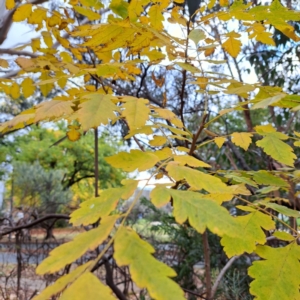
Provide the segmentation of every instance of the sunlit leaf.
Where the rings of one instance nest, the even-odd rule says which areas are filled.
[[[118,216],[113,216],[102,219],[100,225],[96,228],[79,234],[71,241],[67,243],[63,244],[51,251],[49,256],[41,263],[39,265],[36,270],[37,274],[41,274],[52,273],[58,271],[65,266],[75,261],[79,258],[89,250],[93,250],[105,240],[108,236],[113,228]]]
[[[87,272],[74,281],[67,289],[60,298],[62,300],[71,300],[94,299],[98,299],[113,300],[117,299],[113,295],[111,290],[100,281],[93,273]]]
[[[231,140],[234,144],[242,148],[246,151],[251,143],[251,138],[253,135],[252,133],[242,132],[236,132],[231,134],[232,139]]]

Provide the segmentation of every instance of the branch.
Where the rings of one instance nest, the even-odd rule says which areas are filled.
[[[32,58],[34,58],[38,57],[38,55],[34,53],[27,51],[22,51],[10,49],[4,48],[0,48],[0,54],[19,55],[17,56],[28,56]]]
[[[233,256],[226,264],[218,275],[214,284],[211,291],[211,299],[214,299],[214,296],[222,279],[226,272],[231,266],[241,255],[237,256]]]
[[[7,235],[13,232],[32,227],[46,220],[51,219],[70,219],[70,216],[65,214],[48,214],[43,217],[36,220],[32,222],[27,224],[14,227],[4,232],[0,233],[0,237]]]

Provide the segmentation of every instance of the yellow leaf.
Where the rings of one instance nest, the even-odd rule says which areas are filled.
[[[257,245],[256,254],[260,256],[263,260],[253,262],[251,267],[248,270],[248,274],[254,279],[250,284],[250,291],[252,295],[254,295],[256,300],[263,300],[267,299],[271,300],[284,299],[288,300],[291,299],[299,299],[300,297],[299,289],[300,281],[300,277],[294,274],[299,274],[300,262],[299,264],[300,256],[300,247],[294,242],[283,247],[273,248],[266,246]]]
[[[221,148],[226,140],[226,138],[222,137],[216,137],[215,136],[214,141],[218,147],[219,148]]]
[[[251,143],[251,138],[253,135],[252,133],[242,132],[236,132],[231,134],[232,139],[231,140],[234,144],[242,148],[246,151]]]
[[[36,106],[36,111],[35,122],[40,122],[38,121],[54,118],[60,117],[64,115],[69,115],[74,112],[73,111],[72,107],[74,102],[70,101],[50,100],[52,101],[43,102]]]
[[[131,130],[139,128],[145,125],[145,124],[149,117],[150,110],[146,105],[149,101],[145,99],[140,98],[140,99],[132,97],[125,97],[121,99],[126,102],[121,106],[125,109],[122,112],[122,116],[125,117]]]
[[[19,85],[15,82],[14,82],[11,87],[10,92],[10,93],[12,97],[12,98],[17,99],[20,97],[20,89]]]
[[[236,58],[238,55],[240,53],[242,44],[241,41],[236,39],[232,36],[230,36],[222,45],[226,52],[230,54],[232,57]]]
[[[174,161],[178,163],[180,165],[188,165],[192,167],[197,167],[210,168],[212,167],[208,164],[191,156],[187,155],[179,155],[181,156],[175,155],[174,157]]]
[[[15,61],[20,67],[26,71],[31,71],[35,66],[35,65],[32,59],[30,59],[22,57],[18,57]]]
[[[13,9],[15,6],[15,1],[13,0],[6,0],[6,9],[9,10]]]
[[[82,275],[74,282],[67,289],[60,298],[62,300],[72,300],[95,299],[116,300],[116,298],[112,295],[112,291],[106,286],[93,274],[88,272]]]
[[[157,4],[151,6],[148,13],[152,27],[156,30],[161,31],[159,30],[163,30],[163,24],[164,18],[161,7]]]
[[[34,122],[35,110],[36,109],[32,108],[27,110],[26,110],[21,113],[15,117],[11,120],[6,122],[3,124],[5,127],[6,128],[13,130],[17,129],[24,128],[24,126],[32,124]]]
[[[258,211],[254,211],[247,215],[241,216],[236,217],[236,222],[240,224],[239,230],[236,237],[231,237],[226,235],[222,238],[221,242],[228,257],[231,257],[235,255],[240,255],[246,252],[250,254],[255,250],[257,244],[266,244],[266,237],[265,232],[261,229],[263,228],[266,230],[270,230],[275,228],[275,224],[272,220],[271,217]]]
[[[69,140],[74,142],[75,141],[79,140],[79,139],[81,135],[81,134],[78,130],[72,129],[71,130],[67,132],[67,136]]]
[[[152,146],[163,146],[166,142],[167,144],[167,138],[163,136],[160,136],[154,135],[152,140],[149,141],[149,144]]]
[[[120,168],[127,172],[131,172],[137,169],[140,171],[144,171],[149,169],[153,167],[159,160],[159,159],[154,153],[139,151],[141,150],[131,150],[130,153],[124,152],[119,152],[118,154],[108,157],[104,158],[109,164],[113,166],[113,167]]]
[[[9,66],[8,62],[5,60],[0,58],[0,67],[4,68],[8,68]]]
[[[75,6],[73,7],[75,11],[88,18],[91,21],[98,20],[102,17],[99,14],[88,8],[86,8],[79,6]]]
[[[54,87],[55,86],[51,83],[46,84],[42,85],[41,84],[40,89],[44,97],[48,97],[47,96]],[[49,72],[41,72],[40,79],[41,81],[50,79],[54,79],[49,75]]]
[[[153,247],[138,236],[137,233],[130,229],[122,227],[116,234],[114,245],[114,258],[119,266],[124,266],[129,265],[130,274],[135,283],[141,288],[147,288],[152,299],[177,300],[184,300],[185,298],[183,292],[177,284],[168,277],[175,277],[176,275],[175,271],[166,265],[156,259],[151,255],[154,251]],[[153,274],[157,274],[154,277]]]
[[[43,39],[48,48],[51,48],[53,46],[53,42],[52,37],[50,32],[43,31],[42,33]]]
[[[58,14],[54,14],[49,18],[47,20],[47,24],[49,27],[53,27],[58,26],[61,24],[61,20],[60,16],[56,15]]]
[[[79,234],[71,241],[67,243],[60,245],[50,252],[50,255],[40,263],[36,270],[37,274],[53,273],[59,270],[69,264],[75,261],[83,255],[89,250],[92,251],[106,239],[110,233],[113,228],[115,223],[119,216],[111,216],[105,218],[101,220],[101,224],[96,228]]]
[[[52,296],[60,292],[69,284],[75,280],[83,273],[88,269],[93,262],[94,261],[90,261],[78,267],[74,270],[72,271],[68,274],[61,276],[54,284],[50,285],[44,289],[41,293],[34,297],[34,300],[43,300],[48,299]]]
[[[108,216],[116,207],[120,199],[126,200],[133,194],[137,187],[138,181],[130,180],[132,181],[125,182],[126,185],[120,188],[112,188],[105,190],[101,192],[99,197],[96,197],[90,200],[85,201],[81,203],[80,208],[73,212],[71,215],[70,223],[74,226],[94,224],[100,218]]]
[[[155,108],[155,111],[159,116],[160,117],[171,122],[174,125],[180,128],[184,127],[182,123],[174,113],[168,109],[159,108]]]
[[[21,84],[22,88],[22,91],[25,98],[27,98],[33,95],[33,94],[35,90],[35,88],[33,80],[30,78],[28,77],[24,79]]]
[[[102,124],[107,125],[109,119],[114,119],[115,115],[114,111],[119,111],[118,107],[112,102],[113,96],[109,95],[104,95],[97,93],[87,94],[84,98],[88,100],[84,102],[79,105],[79,110],[72,116],[73,120],[77,118],[81,125],[83,130],[86,131],[91,128],[95,128]]]
[[[144,6],[151,2],[150,0],[131,0],[128,7],[128,14],[131,21],[136,21],[137,19],[141,14],[144,10]]]
[[[36,24],[39,26],[35,29],[38,30],[42,29],[43,25],[43,21],[47,19],[47,11],[45,8],[41,7],[36,7],[34,11],[31,14],[28,19],[28,23],[31,24]]]
[[[18,22],[23,21],[29,17],[32,11],[32,4],[24,4],[20,6],[16,9],[16,10],[13,15],[13,21]]]
[[[276,231],[273,233],[273,237],[274,236],[279,239],[281,240],[290,242],[295,240],[295,237],[288,233],[284,231]]]

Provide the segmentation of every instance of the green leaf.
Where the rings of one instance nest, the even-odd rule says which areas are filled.
[[[276,203],[274,203],[267,201],[261,201],[257,202],[257,203],[265,205],[265,206],[270,208],[286,216],[297,218],[299,218],[300,216],[300,212],[296,210],[291,209],[285,206],[280,205]]]
[[[270,135],[265,136],[263,139],[256,142],[257,146],[263,148],[264,152],[279,162],[287,165],[288,166],[294,166],[294,162],[297,157],[296,156],[293,152],[293,148],[276,137]]]
[[[32,299],[37,300],[46,300],[50,298],[52,296],[60,292],[68,285],[75,280],[90,267],[93,262],[94,261],[90,261],[85,264],[78,267],[74,270],[72,271],[68,274],[62,276],[58,279],[56,280],[54,284],[48,286],[39,294]]]
[[[69,264],[75,261],[83,255],[89,250],[93,250],[105,240],[108,236],[113,228],[114,225],[119,216],[110,216],[112,217],[107,217],[101,220],[101,224],[96,228],[86,232],[80,234],[74,238],[74,240],[64,244],[58,247],[51,251],[49,256],[38,266],[36,270],[37,274],[53,273],[59,270]]]
[[[140,171],[144,171],[149,169],[153,167],[159,160],[159,158],[153,153],[149,152],[145,152],[138,150],[131,150],[130,153],[124,152],[119,152],[118,154],[108,157],[104,158],[108,163],[114,167],[123,169],[123,170],[127,172],[131,172],[137,169]]]
[[[126,19],[128,16],[128,2],[121,0],[112,0],[110,3],[109,8],[116,14],[120,16],[124,19]]]
[[[270,230],[275,228],[275,224],[271,218],[271,217],[258,211],[254,211],[247,215],[241,216],[236,217],[236,221],[240,224],[240,231],[235,233],[239,236],[235,237],[224,235],[220,243],[224,246],[224,250],[229,258],[235,255],[240,255],[246,252],[250,254],[254,251],[256,247],[256,243],[265,244],[266,240],[266,236],[262,228]]]
[[[268,246],[257,246],[256,253],[265,260],[259,261],[255,261],[248,271],[249,275],[255,280],[250,285],[250,293],[255,296],[257,300],[283,300],[300,299],[299,287],[300,283],[300,278],[299,273],[300,265],[299,261],[300,257],[300,248],[296,243],[292,243],[284,247],[276,248],[272,248]]]
[[[280,93],[278,94],[273,96],[265,99],[261,100],[258,102],[252,107],[253,109],[264,108],[273,104],[275,104],[285,97],[287,95],[284,93]]]
[[[120,199],[124,200],[129,198],[133,194],[137,187],[138,182],[133,180],[124,186],[120,188],[113,188],[105,190],[100,193],[100,197],[96,197],[90,200],[83,202],[78,209],[71,214],[70,222],[75,226],[93,224],[101,218],[107,216],[115,209],[117,204]]]
[[[89,272],[79,277],[76,281],[72,283],[70,287],[64,292],[60,298],[62,300],[75,300],[92,299],[115,300],[116,298],[112,295],[112,291],[106,286],[102,284],[102,283],[96,276]]]
[[[287,182],[281,178],[272,174],[273,173],[264,170],[260,170],[262,171],[252,172],[249,174],[253,174],[253,180],[255,180],[258,184],[263,185],[269,185],[281,187],[289,187],[289,186],[288,182]]]
[[[190,33],[188,37],[197,45],[198,44],[200,40],[202,40],[206,38],[206,36],[203,30],[199,29],[193,29]]]
[[[153,247],[138,236],[137,233],[130,229],[122,227],[116,234],[114,245],[114,258],[119,266],[129,266],[130,273],[135,283],[141,288],[147,288],[152,299],[175,300],[184,300],[185,298],[183,292],[177,284],[168,277],[175,277],[176,275],[175,271],[166,265],[156,259],[151,255],[154,251]]]

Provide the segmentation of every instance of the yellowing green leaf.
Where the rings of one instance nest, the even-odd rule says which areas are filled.
[[[177,62],[176,63],[176,64],[185,70],[193,73],[200,73],[201,71],[199,69],[192,65],[187,63]]]
[[[240,53],[242,44],[241,41],[236,39],[232,36],[230,36],[222,45],[226,52],[230,54],[232,57],[236,58],[238,55]]]
[[[221,148],[226,140],[226,138],[222,137],[216,137],[215,136],[214,141],[218,147],[219,148]]]
[[[144,171],[149,169],[153,167],[159,160],[159,158],[154,154],[149,152],[145,152],[138,150],[131,150],[130,153],[125,152],[121,152],[115,155],[108,157],[104,158],[108,163],[114,167],[120,168],[127,172],[131,172],[137,169],[140,171]]]
[[[124,266],[129,265],[130,274],[135,283],[141,288],[147,288],[152,299],[177,300],[184,300],[185,298],[183,292],[177,284],[168,277],[175,277],[176,275],[175,271],[166,265],[156,259],[151,255],[154,251],[153,247],[138,236],[137,233],[130,229],[122,227],[116,234],[114,245],[114,258],[119,266]]]
[[[250,254],[254,251],[256,247],[256,243],[265,244],[266,240],[266,236],[262,228],[270,230],[275,228],[275,224],[272,220],[271,217],[258,211],[255,211],[243,216],[239,216],[235,219],[240,225],[240,229],[237,233],[237,236],[235,238],[226,235],[222,237],[221,243],[224,247],[224,250],[229,258],[235,255],[240,255],[246,252]]]
[[[99,219],[109,215],[116,207],[117,204],[120,199],[124,200],[129,198],[133,194],[136,189],[138,181],[132,181],[120,188],[112,188],[102,191],[99,196],[81,203],[80,208],[75,211],[71,214],[70,222],[75,226],[92,224],[99,220]]]
[[[120,16],[124,19],[127,18],[128,14],[128,3],[126,1],[120,0],[112,0],[110,3],[109,8],[116,14]]]
[[[20,6],[16,9],[16,10],[13,15],[13,21],[18,22],[23,21],[29,17],[32,11],[32,4],[24,4]]]
[[[238,132],[240,133],[234,132],[236,133],[231,134],[232,139],[231,139],[234,144],[242,148],[246,151],[251,143],[251,138],[253,135],[252,133],[242,132]]]
[[[25,98],[27,98],[33,95],[33,94],[35,90],[35,88],[33,80],[30,78],[28,77],[24,79],[21,84],[22,88],[22,91]]]
[[[273,96],[266,99],[261,100],[255,104],[254,104],[252,108],[255,109],[261,108],[265,108],[270,105],[275,104],[285,97],[287,95],[284,93],[280,93],[278,94]]]
[[[191,156],[187,155],[179,155],[181,156],[176,155],[175,157],[174,155],[174,161],[178,163],[180,165],[188,165],[192,167],[197,167],[210,168],[212,167],[208,164]]]
[[[90,261],[76,268],[76,269],[72,271],[68,274],[61,276],[54,284],[50,285],[43,290],[43,291],[33,298],[35,300],[42,300],[49,299],[51,296],[56,294],[60,292],[69,284],[75,280],[83,273],[88,269],[93,261]]]
[[[49,256],[38,266],[36,270],[37,274],[53,273],[59,270],[69,264],[75,261],[83,255],[89,250],[93,250],[105,240],[108,236],[113,228],[118,216],[110,216],[112,217],[107,217],[101,220],[101,224],[96,228],[82,233],[75,237],[73,241],[63,244],[51,251]]]
[[[80,14],[86,17],[91,21],[97,20],[101,18],[101,16],[97,13],[92,10],[91,9],[80,6],[74,6],[73,9]]]
[[[64,115],[69,115],[74,112],[73,111],[72,106],[75,105],[71,102],[73,101],[67,101],[53,100],[51,101],[47,101],[37,105],[36,109],[35,122],[39,122],[39,121],[53,118],[60,117]]]
[[[264,152],[279,162],[285,164],[289,166],[293,166],[294,165],[294,161],[297,157],[296,156],[293,152],[293,148],[290,147],[290,146],[279,139],[273,136],[269,135],[268,135],[262,139],[256,142],[257,146],[263,148]]]
[[[141,127],[144,126],[149,117],[150,109],[145,105],[148,104],[148,100],[144,99],[140,99],[132,97],[126,97],[122,99],[126,102],[123,105],[124,110],[122,112],[122,116],[125,117],[130,129],[136,129]]]
[[[288,233],[284,231],[276,231],[273,233],[273,237],[274,236],[279,239],[284,241],[288,241],[290,242],[295,240],[295,237]]]
[[[62,295],[60,298],[62,300],[75,300],[92,299],[115,300],[116,298],[112,295],[112,291],[106,286],[93,274],[88,272],[82,275],[73,282]]]
[[[115,115],[114,111],[118,111],[118,107],[112,102],[113,96],[109,95],[106,95],[95,93],[89,94],[84,97],[88,100],[79,105],[79,110],[71,117],[74,119],[78,119],[81,125],[83,130],[86,131],[91,128],[95,128],[102,124],[107,125],[109,119],[114,119]]]
[[[175,162],[171,162],[167,165],[166,170],[170,173],[168,174],[177,181],[185,179],[192,188],[199,190],[203,189],[211,193],[224,192],[229,192],[229,191],[225,183],[224,183],[218,178],[200,171],[189,168],[181,165]]]
[[[253,262],[252,266],[248,269],[248,274],[255,280],[250,283],[250,293],[255,296],[257,300],[274,300],[283,299],[281,300],[299,299],[300,297],[299,289],[300,281],[299,271],[300,265],[299,261],[300,257],[300,247],[296,243],[292,243],[284,247],[272,248],[268,246],[257,246],[256,253],[265,260]]]

